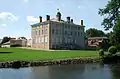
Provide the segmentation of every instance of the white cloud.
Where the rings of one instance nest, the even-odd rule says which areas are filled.
[[[6,12],[1,12],[0,15],[0,26],[6,27],[4,26],[6,26],[17,21],[18,21],[19,17],[13,14],[14,13]]]
[[[24,2],[28,2],[28,0],[24,0]]]
[[[1,12],[0,15],[0,20],[4,21],[9,20],[13,22],[18,20],[18,17],[13,14],[9,12]]]
[[[33,24],[39,22],[39,19],[33,16],[27,16],[27,21],[31,24]]]
[[[0,24],[4,27],[8,25],[6,24]]]

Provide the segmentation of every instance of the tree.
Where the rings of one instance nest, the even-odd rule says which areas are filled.
[[[109,39],[109,36],[114,32],[111,31],[107,33],[106,34],[106,35]]]
[[[103,19],[102,25],[104,25],[105,30],[109,30],[111,27],[113,30],[114,31],[109,34],[108,35],[110,40],[110,44],[113,45],[115,45],[119,50],[120,46],[120,0],[111,0],[109,1],[108,2],[108,3],[105,8],[101,9],[99,9],[99,14],[102,16],[104,16],[104,21]]]
[[[102,16],[104,16],[104,21],[103,19],[102,25],[104,25],[105,30],[109,30],[109,29],[114,27],[116,24],[118,19],[120,19],[120,0],[110,0],[112,1],[108,1],[108,3],[105,8],[101,9],[99,9],[99,14]]]
[[[89,28],[91,29],[86,30],[86,36],[89,37],[100,37],[105,36],[105,34],[102,30],[98,30],[94,28]]]
[[[111,44],[117,46],[118,49],[120,49],[120,21],[119,19],[113,29],[113,32],[110,36],[110,38]]]
[[[11,38],[9,37],[3,37],[3,39],[0,45],[2,45],[2,44],[7,42],[10,41]]]
[[[22,39],[27,40],[25,37],[20,37],[17,39]]]

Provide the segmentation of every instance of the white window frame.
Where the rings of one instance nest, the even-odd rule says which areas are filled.
[[[48,37],[46,35],[45,39],[45,42],[48,42]]]

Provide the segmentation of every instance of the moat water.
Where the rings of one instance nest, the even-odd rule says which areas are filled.
[[[108,65],[92,64],[79,64],[75,65],[70,65],[54,66],[48,66],[32,67],[27,68],[13,69],[0,69],[0,79],[120,79],[120,65],[114,64]]]

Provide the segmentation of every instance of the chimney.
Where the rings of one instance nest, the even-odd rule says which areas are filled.
[[[46,21],[50,21],[50,16],[48,15],[46,15]]]
[[[42,21],[42,17],[40,15],[39,18],[40,24]]]
[[[83,26],[83,20],[81,20],[81,26]]]
[[[73,23],[73,19],[71,19],[71,23]]]
[[[67,22],[70,22],[70,17],[67,17]]]

